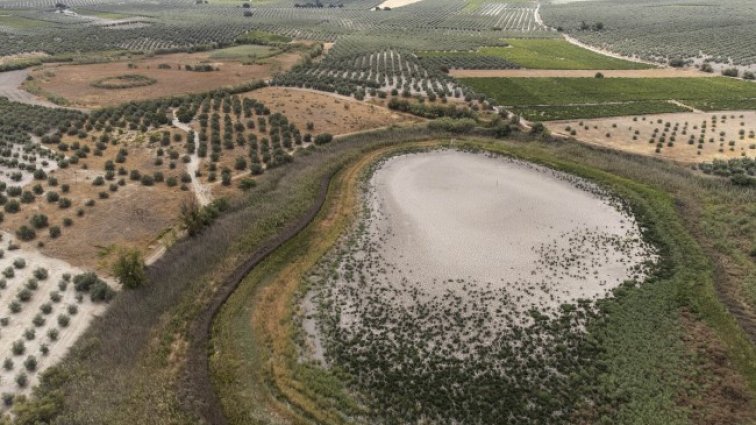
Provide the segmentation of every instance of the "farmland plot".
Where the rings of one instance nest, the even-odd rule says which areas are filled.
[[[181,53],[134,58],[106,63],[74,65],[62,64],[46,64],[40,69],[31,73],[35,81],[29,83],[72,104],[90,107],[119,105],[127,100],[136,101],[190,93],[200,93],[219,88],[270,78],[273,74],[291,69],[301,56],[301,52],[295,50],[283,53],[258,61],[258,57],[274,55],[278,50],[266,47],[239,46],[232,49],[223,49],[207,53]],[[154,80],[154,84],[130,87],[116,90],[96,85],[101,80],[124,75],[137,75]],[[198,66],[209,66],[210,72],[193,72],[186,68]]]
[[[731,111],[727,112],[695,113],[681,113],[585,120],[557,121],[549,123],[548,127],[556,134],[573,137],[585,142],[630,152],[664,158],[687,163],[707,162],[733,158],[756,158],[756,111]]]
[[[368,93],[374,95],[379,92],[396,94],[400,92],[409,95],[420,94],[425,95],[432,94],[442,97],[460,97],[467,92],[452,79],[437,68],[427,67],[410,50],[386,49],[369,53],[355,53],[333,52],[322,61],[308,66],[298,68],[287,74],[276,76],[273,80],[273,84],[278,85],[304,87],[333,92],[349,96],[354,95],[360,100]]]
[[[49,367],[60,361],[92,321],[105,311],[106,303],[115,295],[111,285],[92,274],[71,266],[63,261],[47,257],[32,250],[14,248],[6,249],[0,259],[0,267],[3,271],[0,280],[0,298],[4,304],[0,319],[3,335],[0,345],[0,355],[3,359],[3,368],[0,372],[0,389],[6,399],[5,408],[12,404],[14,395],[28,394],[31,388],[39,382],[40,375]],[[3,233],[2,238],[11,247],[17,244],[10,235]]]
[[[506,39],[506,46],[486,46],[473,51],[431,51],[418,53],[424,60],[451,69],[514,69],[518,68],[556,70],[596,70],[607,69],[628,70],[649,68],[649,65],[607,57],[573,45],[561,39]]]
[[[691,111],[695,109],[715,111],[720,110],[738,110],[752,108],[756,101],[756,84],[720,77],[716,78],[512,78],[467,78],[460,80],[477,91],[487,94],[503,105],[511,106],[516,111],[531,120],[549,120],[657,113]]]

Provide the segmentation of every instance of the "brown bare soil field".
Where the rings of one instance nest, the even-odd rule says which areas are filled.
[[[418,118],[395,112],[383,107],[332,94],[317,92],[304,89],[277,87],[266,87],[246,94],[245,96],[261,101],[274,112],[279,112],[285,115],[304,132],[309,132],[313,134],[328,133],[338,135],[398,124],[420,122]],[[307,130],[307,122],[311,122],[315,125],[313,130]]]
[[[175,226],[182,201],[193,196],[192,192],[184,192],[161,185],[146,187],[132,183],[120,189],[107,200],[98,200],[94,207],[86,208],[87,214],[80,218],[74,218],[76,226],[57,239],[47,242],[42,251],[46,254],[57,258],[61,258],[73,264],[107,273],[110,273],[110,263],[117,253],[114,249],[127,247],[139,249],[145,257],[150,253],[160,235]]]
[[[563,136],[572,137],[583,142],[628,152],[667,159],[684,163],[708,162],[717,159],[737,158],[743,156],[756,157],[756,111],[729,111],[705,113],[696,112],[686,113],[676,113],[583,120],[553,121],[546,124],[552,133]]]
[[[141,58],[132,60],[98,64],[75,65],[69,64],[47,64],[31,73],[38,86],[46,92],[65,98],[74,105],[86,107],[111,106],[125,102],[157,98],[180,94],[203,92],[225,86],[232,86],[255,80],[267,79],[275,73],[289,69],[300,59],[300,53],[290,52],[266,59],[257,64],[246,65],[234,60],[210,59],[210,52],[200,53],[180,53]],[[153,85],[123,89],[106,89],[93,87],[93,83],[106,78],[120,76],[127,74],[143,75],[158,81]],[[184,65],[197,65],[205,62],[219,68],[219,71],[203,72],[184,71]],[[170,65],[171,69],[157,69],[160,64]]]
[[[44,243],[40,250],[43,254],[64,260],[75,266],[89,269],[108,274],[117,248],[129,247],[139,249],[145,257],[157,246],[161,235],[174,227],[177,222],[181,204],[185,199],[195,197],[191,191],[181,189],[179,185],[170,188],[163,182],[156,182],[151,186],[144,186],[138,181],[131,180],[128,175],[116,175],[114,179],[99,186],[92,185],[96,177],[105,175],[104,166],[106,161],[112,159],[121,147],[125,147],[129,153],[124,164],[116,164],[116,168],[124,167],[127,171],[138,170],[143,175],[152,174],[160,170],[166,178],[172,176],[178,178],[186,169],[182,161],[177,160],[175,169],[169,169],[169,159],[164,155],[164,165],[155,165],[156,154],[159,144],[150,144],[141,137],[135,139],[133,132],[120,136],[120,145],[108,147],[103,156],[90,155],[67,168],[55,170],[49,174],[57,178],[58,186],[49,188],[72,201],[70,208],[60,208],[58,204],[48,202],[44,196],[37,196],[33,203],[23,206],[18,213],[5,213],[0,229],[13,233],[22,225],[28,225],[32,216],[36,214],[46,214],[50,226],[59,226],[63,232],[59,238],[50,238],[47,228],[37,229],[37,238],[31,244]],[[94,146],[90,139],[79,140],[75,137],[67,137],[63,140],[70,143],[77,141],[83,145]],[[126,182],[114,192],[109,190],[109,185],[115,184],[121,178]],[[50,186],[44,182],[33,181],[23,189],[31,190],[32,186],[39,183],[46,188]],[[183,142],[172,142],[171,146],[176,150],[183,152]],[[64,226],[63,221],[67,218],[73,220],[72,226]],[[62,193],[63,184],[70,186],[68,193]],[[103,199],[98,195],[106,191],[110,197]],[[87,200],[94,200],[94,205],[86,206]],[[176,129],[170,129],[174,133],[184,133]],[[78,210],[83,210],[83,215],[77,214]]]
[[[554,70],[520,69],[495,70],[453,69],[448,73],[452,76],[458,78],[504,77],[517,78],[556,78],[560,77],[571,78],[592,78],[599,72],[603,74],[605,78],[685,78],[714,77],[719,75],[712,73],[707,73],[691,69],[659,68],[655,69],[623,70]]]

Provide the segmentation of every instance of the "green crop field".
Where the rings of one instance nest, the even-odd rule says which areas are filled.
[[[97,10],[91,9],[78,9],[77,12],[81,15],[92,16],[104,19],[115,20],[124,19],[134,17],[134,15]]]
[[[291,41],[291,38],[268,32],[256,30],[252,30],[245,33],[239,36],[236,41],[239,43],[259,44],[280,43],[287,43]]]
[[[27,30],[51,27],[53,24],[50,22],[28,18],[10,13],[6,13],[0,12],[0,27],[4,27],[16,30]]]
[[[239,46],[235,46],[213,51],[210,56],[210,58],[217,59],[222,59],[239,60],[251,58],[262,58],[270,56],[280,51],[274,47],[255,45],[241,45]]]
[[[652,65],[624,60],[602,55],[574,45],[562,39],[546,38],[506,39],[506,45],[482,47],[474,51],[443,51],[439,50],[418,52],[418,55],[449,67],[463,69],[505,69],[514,68],[572,70],[646,69],[653,68]]]
[[[592,70],[609,69],[644,69],[653,68],[652,65],[608,57],[574,45],[562,39],[534,39],[506,39],[507,46],[493,46],[483,47],[475,51],[461,51],[457,52],[431,51],[421,52],[420,56],[428,58],[454,58],[460,63],[477,58],[493,58],[502,59],[509,63],[523,68],[536,69],[556,69],[563,70],[586,69]]]
[[[481,55],[501,57],[522,67],[534,69],[642,69],[651,68],[652,66],[645,64],[618,59],[598,54],[586,49],[574,45],[562,39],[510,39],[506,40],[510,47],[485,47],[479,50]]]
[[[466,85],[495,99],[500,104],[522,109],[526,117],[545,119],[562,119],[680,111],[684,109],[663,102],[674,100],[705,110],[728,109],[739,109],[756,98],[756,85],[748,82],[725,78],[701,78],[697,79],[683,78],[608,78],[604,79],[584,78],[469,78],[463,80]]]

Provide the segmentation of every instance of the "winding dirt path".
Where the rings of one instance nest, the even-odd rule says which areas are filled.
[[[660,64],[653,62],[643,60],[636,57],[630,57],[615,53],[608,50],[595,47],[584,43],[571,36],[570,36],[565,33],[561,33],[565,40],[572,44],[602,55],[633,62],[651,65],[658,67],[660,66]],[[534,18],[536,22],[551,30],[556,31],[556,29],[545,24],[540,14],[541,3],[539,1],[534,13]]]
[[[640,59],[636,57],[626,56],[603,49],[586,44],[573,37],[566,34],[562,34],[565,40],[572,44],[602,55],[633,62],[646,64],[656,66],[656,67],[663,66],[658,63],[653,62]]]
[[[205,206],[212,202],[212,195],[209,187],[201,183],[196,175],[196,173],[199,168],[200,161],[196,148],[190,156],[190,162],[186,164],[187,172],[190,175],[192,188],[198,202],[201,206]],[[189,125],[181,122],[177,117],[175,109],[173,115],[172,125],[188,133],[193,130]]]
[[[21,86],[28,76],[28,69],[21,69],[12,71],[0,72],[0,97],[5,97],[12,101],[31,105],[42,106],[52,108],[62,108],[60,106],[34,95],[21,88]]]

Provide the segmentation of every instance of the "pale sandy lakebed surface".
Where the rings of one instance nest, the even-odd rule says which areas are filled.
[[[608,241],[634,241],[641,237],[631,217],[596,194],[597,189],[580,180],[581,188],[574,184],[578,180],[542,167],[506,159],[455,151],[440,151],[393,158],[377,171],[370,182],[375,190],[370,201],[376,216],[370,231],[385,236],[383,257],[411,274],[413,278],[424,282],[437,281],[435,286],[425,286],[428,291],[442,291],[459,286],[448,279],[483,282],[511,286],[515,281],[532,284],[540,283],[551,275],[542,263],[547,259],[581,255],[587,268],[559,275],[552,288],[560,294],[554,304],[582,298],[601,296],[610,288],[633,276],[632,263],[642,258],[641,243],[624,253],[609,245],[604,249],[583,249],[600,239]],[[581,243],[569,243],[569,236],[579,237]]]
[[[363,216],[353,232],[331,257],[331,272],[305,299],[303,325],[310,354],[322,360],[328,344],[321,340],[316,322],[331,330],[335,327],[359,338],[376,331],[392,340],[396,322],[412,323],[415,332],[426,334],[435,344],[452,346],[460,335],[482,346],[512,326],[527,326],[530,309],[554,316],[562,304],[574,304],[580,299],[598,299],[626,280],[642,280],[655,256],[652,248],[643,242],[636,222],[618,202],[592,183],[547,168],[502,157],[448,150],[396,156],[381,163],[367,183]]]

